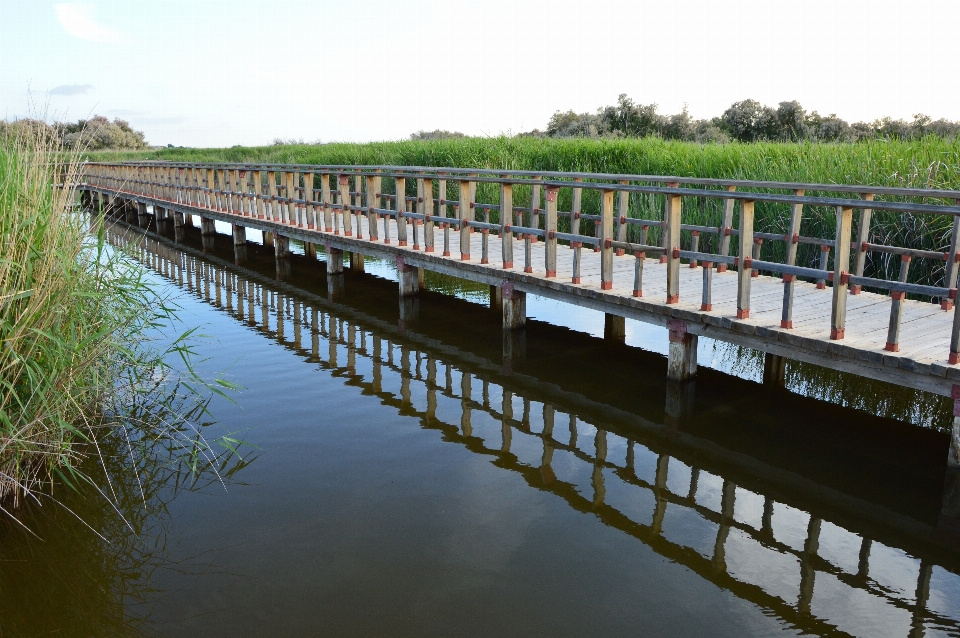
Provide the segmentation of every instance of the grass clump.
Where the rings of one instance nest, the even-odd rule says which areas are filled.
[[[58,481],[75,487],[78,481],[93,482],[82,468],[94,457],[106,468],[101,440],[122,435],[135,472],[145,442],[158,437],[175,442],[172,449],[192,455],[195,468],[198,455],[210,461],[210,445],[178,419],[164,417],[159,423],[141,411],[132,419],[127,409],[146,393],[154,393],[170,375],[169,354],[176,351],[188,362],[191,348],[180,338],[165,350],[151,347],[150,332],[173,318],[173,308],[155,294],[142,269],[104,243],[103,233],[91,233],[101,220],[81,213],[75,207],[76,193],[70,186],[78,172],[77,156],[64,154],[55,139],[38,129],[0,138],[0,390],[0,509],[8,513],[26,496],[46,495]]]

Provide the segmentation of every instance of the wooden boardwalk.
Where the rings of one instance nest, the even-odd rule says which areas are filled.
[[[628,318],[662,325],[671,331],[671,378],[683,379],[695,374],[696,337],[705,336],[760,350],[777,359],[793,359],[949,396],[960,379],[958,326],[952,300],[956,294],[956,259],[948,259],[944,287],[863,278],[862,256],[869,249],[905,255],[904,260],[942,254],[867,244],[862,228],[852,237],[853,207],[954,215],[959,220],[960,206],[879,202],[862,187],[830,186],[839,191],[859,192],[861,199],[806,197],[802,185],[772,185],[792,191],[785,195],[726,190],[705,190],[708,180],[689,180],[702,188],[681,188],[674,178],[657,178],[664,186],[634,186],[639,177],[610,176],[606,183],[585,183],[581,177],[507,175],[450,175],[443,169],[344,167],[254,167],[152,164],[138,165],[89,165],[81,189],[108,207],[129,207],[144,218],[151,206],[156,219],[182,224],[185,215],[200,216],[204,234],[214,232],[213,219],[232,224],[238,246],[245,242],[244,228],[256,228],[275,238],[278,258],[283,258],[290,238],[326,249],[329,274],[336,275],[341,251],[397,260],[402,295],[417,292],[409,271],[421,268],[498,287],[503,296],[505,328],[522,326],[527,293],[599,310],[616,319]],[[800,238],[836,251],[832,270],[794,267],[796,247],[785,265],[759,261],[760,276],[750,277],[731,253],[748,254],[753,241],[753,201],[764,200],[792,206],[797,230],[803,205],[837,206],[837,238],[823,240]],[[692,198],[722,198],[730,212],[719,228],[699,229],[680,224],[681,200]],[[614,196],[618,192],[656,193],[668,202],[663,221],[629,219],[624,198],[614,216]],[[575,210],[586,187],[602,191],[600,215],[559,212],[571,220],[571,233],[557,231],[557,191],[572,189]],[[681,233],[690,231],[726,234],[734,250],[708,254],[681,246]],[[511,188],[542,184],[548,198],[544,205],[513,207]],[[418,183],[418,196],[398,208],[397,196],[379,192],[384,178]],[[661,245],[630,244],[626,230],[632,222],[662,230]],[[500,205],[474,202],[477,184],[485,181],[501,187]],[[497,223],[479,221],[481,212],[509,206],[519,213]],[[445,199],[446,179],[471,197],[469,204]],[[906,195],[949,200],[960,193],[907,190]],[[956,224],[949,255],[960,255],[960,234]],[[731,228],[734,200],[740,207],[740,229]],[[432,202],[421,194],[432,191],[438,180],[442,189]],[[895,291],[892,295],[856,289],[861,285]],[[872,189],[878,194],[904,195],[905,189]],[[642,265],[642,295],[636,295],[638,265]],[[933,302],[904,298],[909,292],[928,296]],[[596,234],[579,234],[581,218]],[[764,183],[738,183],[740,188],[772,186]],[[824,287],[798,277],[829,280]],[[860,219],[869,229],[869,210]],[[898,312],[896,331],[891,318]]]

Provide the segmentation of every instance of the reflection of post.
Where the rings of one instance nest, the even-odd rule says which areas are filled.
[[[208,272],[212,273],[214,282],[215,298],[215,304],[218,308],[222,306],[221,295],[221,272],[211,265],[208,265]]]
[[[814,591],[815,571],[812,561],[816,558],[819,544],[819,536],[821,525],[821,519],[811,516],[808,526],[807,536],[801,556],[801,577],[798,609],[801,614],[809,615],[811,611],[811,603]]]
[[[569,423],[568,427],[569,435],[569,440],[568,444],[570,448],[575,448],[577,444],[577,438],[578,434],[577,425],[577,416],[571,413],[569,416]]]
[[[277,292],[276,306],[277,336],[277,341],[281,343],[284,341],[285,315],[286,298],[281,293]]]
[[[350,322],[347,329],[347,367],[350,374],[355,373],[356,357],[356,328],[354,324]]]
[[[952,397],[954,401],[954,417],[950,433],[950,437],[941,512],[937,528],[937,534],[955,543],[960,539],[960,385],[952,385]]]
[[[375,335],[373,337],[373,351],[372,360],[373,364],[372,385],[373,392],[379,394],[382,390],[382,370],[381,366],[382,362],[381,353],[381,338]]]
[[[232,310],[233,306],[233,273],[224,272],[225,284],[226,307],[228,311]]]
[[[255,297],[256,293],[256,289],[255,284],[251,281],[247,281],[248,293],[247,297],[248,301],[248,313],[247,313],[249,324],[254,325],[256,324],[255,311],[255,307],[256,301]]]
[[[319,359],[319,343],[318,310],[315,308],[311,308],[311,360],[316,361]]]
[[[330,317],[328,323],[328,360],[329,364],[332,368],[336,368],[338,366],[337,359],[337,321],[332,317]]]
[[[410,382],[410,352],[407,346],[401,345],[401,403],[404,405],[410,405],[411,401]]]
[[[521,427],[526,431],[530,431],[530,401],[528,397],[523,397],[523,409],[521,421]]]
[[[289,246],[289,238],[281,235],[275,235],[275,246],[276,278],[281,281],[287,280],[291,273],[291,260]]]
[[[236,265],[242,265],[246,263],[247,259],[247,249],[245,227],[237,224],[232,224],[233,232],[234,260]]]
[[[490,408],[489,391],[489,380],[485,378],[482,381],[482,405],[485,410],[487,410]]]
[[[697,491],[698,487],[698,482],[700,470],[697,468],[691,468],[691,473],[690,484],[687,499],[691,501],[691,502],[695,501]]]
[[[401,296],[399,299],[399,308],[398,327],[401,333],[405,333],[406,329],[416,324],[419,318],[419,299],[414,296]]]
[[[595,508],[604,504],[605,496],[605,487],[603,473],[603,465],[606,459],[607,451],[606,431],[598,429],[596,433],[594,444],[595,448],[595,457],[592,478],[592,484],[594,492],[593,505]]]
[[[872,540],[865,537],[862,540],[859,554],[857,578],[864,583],[869,577],[869,560],[872,544]]]
[[[677,427],[688,419],[692,414],[695,395],[695,380],[679,381],[668,379],[666,386],[665,417],[664,422],[669,427]]]
[[[299,350],[301,346],[301,323],[300,318],[301,316],[300,303],[296,298],[293,302],[294,312],[293,310],[292,320],[294,335],[294,349]]]
[[[714,552],[712,563],[714,573],[718,575],[726,572],[725,553],[725,543],[734,517],[735,495],[736,486],[731,482],[725,480],[722,487],[721,506],[721,515],[719,527],[715,543]]]
[[[464,436],[472,436],[471,411],[472,377],[468,372],[462,372],[461,381],[461,405],[462,409],[461,422],[461,429]]]
[[[915,604],[913,612],[911,625],[910,638],[921,638],[925,635],[924,626],[925,609],[929,596],[930,582],[932,570],[932,565],[926,561],[921,559],[919,570],[917,586],[915,596]]]
[[[651,527],[652,535],[659,536],[662,530],[662,526],[667,502],[665,493],[669,464],[669,456],[660,453],[657,460],[654,488],[655,502],[655,508],[652,519]]]
[[[634,441],[630,440],[627,443],[625,463],[625,468],[628,474],[634,476],[636,475],[635,468],[635,460]]]
[[[432,423],[436,421],[437,396],[436,375],[436,359],[430,358],[427,362],[427,377],[426,382],[427,394],[427,398],[426,418],[428,423]]]
[[[761,528],[761,534],[766,538],[773,539],[772,518],[774,508],[773,505],[774,503],[772,498],[765,496],[763,510]]]
[[[556,478],[555,474],[551,466],[554,448],[552,444],[555,414],[553,406],[545,403],[543,406],[543,430],[542,434],[543,450],[540,469],[542,479],[545,484],[551,484]]]

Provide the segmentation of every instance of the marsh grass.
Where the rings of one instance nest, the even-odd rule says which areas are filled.
[[[163,345],[150,337],[175,321],[176,307],[153,288],[141,267],[105,243],[100,216],[89,217],[77,209],[74,188],[78,156],[66,154],[42,130],[0,140],[0,385],[0,510],[9,514],[26,497],[51,496],[56,485],[76,487],[82,482],[93,483],[107,498],[117,494],[117,476],[104,472],[99,483],[83,467],[94,458],[104,470],[108,465],[103,441],[122,436],[132,480],[147,494],[137,464],[151,442],[161,441],[173,464],[185,464],[193,473],[215,468],[224,458],[213,449],[218,443],[231,455],[239,442],[229,437],[207,441],[192,409],[170,411],[171,401],[196,400],[205,412],[204,391],[222,392],[231,385],[218,379],[209,384],[192,371],[191,330]],[[175,357],[184,363],[179,374],[171,364]]]

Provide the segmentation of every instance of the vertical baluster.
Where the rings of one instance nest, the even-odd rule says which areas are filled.
[[[513,269],[513,235],[510,231],[511,225],[513,201],[512,196],[512,184],[501,183],[500,210],[501,238],[503,269]]]
[[[761,250],[763,239],[755,237],[752,252],[751,259],[757,261],[761,261]],[[759,270],[755,268],[751,268],[751,277],[755,278],[759,276]]]
[[[837,227],[835,247],[833,293],[831,316],[831,329],[830,338],[834,340],[844,339],[848,287],[847,270],[849,268],[850,240],[852,228],[852,208],[840,206],[837,209]]]
[[[699,252],[699,246],[700,232],[696,230],[692,231],[691,252]],[[698,262],[696,258],[692,258],[689,264],[689,268],[694,269],[698,268]]]
[[[943,287],[953,289],[957,289],[958,271],[958,259],[960,259],[960,215],[954,216],[951,237],[949,252],[946,256],[945,276]],[[944,310],[950,310],[954,304],[954,300],[949,297],[941,300],[941,308]],[[960,199],[955,199],[954,204],[960,206]]]
[[[461,224],[460,227],[460,244],[461,260],[465,261],[470,259],[470,229],[466,222],[473,219],[474,199],[474,192],[470,181],[460,181],[460,203],[459,212]]]
[[[900,291],[891,291],[891,312],[889,321],[887,341],[885,345],[885,350],[896,353],[899,349],[899,336],[905,293]],[[899,276],[899,282],[904,283],[907,281],[908,273],[911,262],[911,257],[907,255],[901,255],[901,266]]]
[[[539,183],[542,177],[536,176],[531,190],[531,222],[530,226],[535,229],[539,229],[539,225],[541,205],[541,187]],[[527,238],[533,243],[537,243],[538,239],[535,235]]]
[[[419,214],[423,214],[424,191],[423,178],[417,178],[417,188],[416,211]],[[421,220],[414,218],[413,221],[413,250],[419,250],[419,227],[421,223]]]
[[[642,297],[643,293],[642,284],[644,262],[645,260],[645,252],[641,251],[634,251],[635,261],[635,272],[633,294],[634,297]]]
[[[859,218],[855,244],[854,267],[853,272],[858,278],[863,276],[867,251],[867,244],[869,240],[869,234],[872,212],[868,207],[861,210]],[[850,286],[849,291],[851,295],[855,295],[860,294],[862,287],[858,285]],[[874,197],[874,193],[863,193],[861,196],[864,201],[873,201]]]
[[[268,171],[267,174],[267,198],[269,202],[268,220],[273,221],[278,221],[278,200],[277,177],[275,171]]]
[[[682,205],[682,197],[677,194],[666,194],[665,216],[664,220],[665,226],[665,242],[664,246],[667,251],[667,270],[666,274],[667,290],[666,304],[678,303],[679,297],[680,259],[679,255]]]
[[[610,190],[602,190],[601,196],[600,244],[601,250],[601,290],[612,290],[613,280],[613,250],[612,246],[613,228],[613,202],[614,192]]]
[[[361,240],[363,237],[360,208],[362,207],[362,191],[363,189],[361,176],[358,172],[354,177],[354,190],[352,199],[354,210],[350,213],[356,215],[356,237]]]
[[[424,226],[424,252],[431,253],[435,251],[435,223],[433,219],[434,206],[433,187],[433,180],[426,178],[422,180],[423,186],[423,204]]]
[[[572,283],[577,284],[581,283],[580,269],[581,267],[581,254],[582,242],[571,242],[571,247],[573,251]]]
[[[731,231],[732,229],[735,200],[728,198],[724,200],[724,207],[721,224],[718,230],[720,247],[719,254],[723,256],[729,256]],[[726,272],[727,268],[727,263],[718,263],[717,267],[717,271],[721,273]],[[725,191],[732,192],[736,191],[736,186],[727,186]]]
[[[407,246],[407,223],[405,215],[407,210],[406,195],[406,181],[404,177],[400,176],[395,178],[396,190],[395,209],[397,212],[396,218],[398,238],[398,246]]]
[[[349,181],[349,176],[345,174],[341,174],[338,179],[339,181],[339,186],[342,220],[344,231],[344,236],[349,237],[353,235],[353,230],[352,217],[349,208],[351,200]]]
[[[545,277],[550,278],[556,276],[557,262],[557,240],[556,236],[557,226],[558,187],[554,186],[546,186],[546,208],[545,231],[546,236],[545,251]]]
[[[627,242],[627,225],[629,198],[629,191],[618,191],[617,229],[617,240],[623,242]],[[621,248],[616,251],[616,256],[622,256],[625,250]],[[618,183],[624,185],[628,185],[630,181],[622,180]]]
[[[334,223],[331,205],[331,201],[330,174],[323,173],[320,175],[321,183],[321,201],[324,227],[324,231],[328,233],[334,231]]]
[[[303,225],[310,229],[319,229],[315,202],[314,187],[314,173],[308,172],[303,174],[303,181],[304,185],[303,198],[305,201],[304,210],[305,220],[301,220]]]
[[[751,282],[749,254],[753,241],[754,204],[753,200],[741,201],[738,271],[737,319],[744,319],[749,317],[750,309],[750,292]]]
[[[792,266],[796,263],[803,206],[803,203],[795,203],[792,207],[790,221],[785,238],[786,253],[785,264]],[[792,323],[793,301],[796,275],[784,274],[783,278],[784,292],[781,323],[781,328],[792,329]],[[801,197],[805,194],[805,190],[795,190],[793,195]]]
[[[820,246],[821,253],[819,261],[819,269],[823,271],[827,271],[830,248],[829,244]],[[822,279],[818,279],[816,283],[816,289],[825,289],[826,285],[826,278]]]
[[[377,206],[377,199],[376,176],[370,175],[365,177],[366,189],[366,200],[368,228],[368,233],[370,241],[377,241],[379,237],[378,228],[378,215],[373,211]]]
[[[701,311],[706,312],[712,311],[712,288],[713,266],[712,262],[704,261],[703,264],[703,285]]]
[[[582,210],[582,188],[578,187],[574,187],[572,196],[571,217],[571,234],[578,235],[580,234],[580,217]],[[582,178],[574,178],[574,183],[582,183]]]

